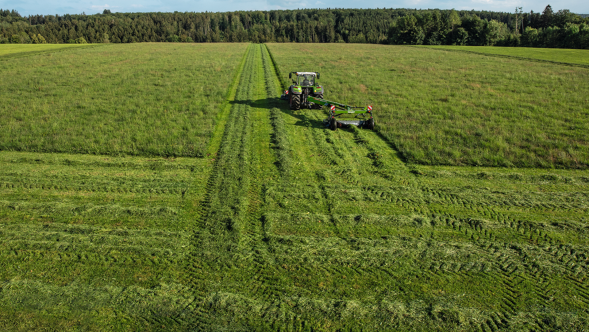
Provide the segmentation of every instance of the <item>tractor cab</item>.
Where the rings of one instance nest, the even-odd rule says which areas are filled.
[[[296,82],[294,79],[293,82],[297,85],[303,87],[308,87],[313,86],[315,85],[315,81],[316,73],[306,73],[302,72],[300,73],[296,73]]]
[[[289,77],[292,81],[294,85],[304,87],[308,87],[315,86],[315,80],[320,78],[320,74],[317,72],[291,72],[290,74],[289,72]]]

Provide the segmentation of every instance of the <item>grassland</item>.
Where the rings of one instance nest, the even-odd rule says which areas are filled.
[[[147,44],[113,45],[71,50],[57,54],[49,53],[31,57],[22,57],[0,62],[0,69],[4,76],[0,86],[0,150],[121,155],[179,157],[202,157],[210,139],[234,71],[239,66],[245,44],[179,44]]]
[[[538,48],[516,47],[468,46],[418,46],[436,49],[471,52],[490,55],[496,55],[520,58],[527,59],[547,61],[556,63],[580,65],[589,67],[589,51],[580,49],[558,49]]]
[[[25,331],[52,328],[59,330],[152,330],[165,329],[159,319],[184,308],[193,300],[184,265],[196,223],[202,212],[206,186],[215,158],[169,158],[2,151],[0,155],[0,233],[2,249],[0,256],[0,329]],[[235,67],[228,77],[217,77],[221,82],[208,78],[209,90],[200,89],[195,92],[217,97],[213,120],[221,124],[205,138],[211,150],[220,145],[229,106],[235,92],[234,73],[242,69]],[[81,54],[64,52],[26,57],[33,63],[52,57],[58,58],[51,63],[73,63],[70,58],[91,58],[95,49],[86,49]],[[186,59],[197,63],[196,67],[218,73],[215,60],[206,65],[206,57]],[[159,128],[129,121],[120,128],[157,132]],[[233,54],[229,57],[239,66],[244,54]],[[107,49],[112,54],[129,55],[131,51]],[[132,73],[133,63],[126,70],[129,78],[143,73]],[[105,67],[94,64],[93,72],[103,72]],[[159,83],[170,85],[176,82],[160,78]],[[9,117],[15,113],[2,110],[0,116]],[[58,96],[54,96],[53,102],[67,104]],[[137,100],[149,98],[149,95],[138,95]],[[29,124],[36,125],[39,121],[29,118]],[[40,74],[30,68],[32,78]],[[133,50],[159,49],[145,46],[138,49]],[[13,87],[14,91],[27,90],[22,87]],[[119,87],[111,82],[110,88],[115,90]],[[21,58],[9,60],[13,62],[25,61]],[[180,119],[182,114],[169,112]],[[68,126],[64,118],[60,125]],[[70,123],[69,128],[75,128],[76,124]],[[175,51],[174,46],[165,53]]]
[[[476,54],[394,46],[368,45],[347,45],[344,53],[336,44],[311,45],[289,45],[269,44],[283,74],[302,67],[323,73],[322,81],[330,98],[358,105],[377,105],[375,110],[379,132],[395,145],[407,162],[416,164],[435,165],[564,168],[587,168],[589,164],[589,143],[587,133],[589,129],[587,101],[589,73],[587,69],[513,59],[487,57]]]
[[[316,110],[291,111],[278,97],[286,81],[284,63],[261,45],[249,45],[219,111],[219,120],[207,147],[209,158],[145,158],[0,151],[0,234],[4,247],[0,260],[0,306],[0,330],[40,330],[52,325],[61,330],[166,330],[357,331],[506,331],[555,330],[580,331],[589,328],[589,245],[588,241],[589,177],[588,170],[435,166],[407,164],[385,133],[351,128],[330,132],[323,125],[324,112]],[[268,45],[274,54],[292,45]],[[305,66],[306,58],[300,57],[299,68]]]
[[[60,50],[80,48],[91,47],[91,45],[74,44],[2,44],[0,47],[0,61],[7,58],[17,56],[21,56],[27,54],[35,54]]]
[[[81,328],[93,330],[137,328],[138,316],[150,317],[146,313],[174,309],[185,301],[184,270],[181,263],[188,247],[203,196],[203,189],[211,162],[204,159],[156,159],[12,152],[1,152],[0,157],[0,234],[2,240],[0,259],[0,276],[2,291],[0,298],[0,329],[5,330],[41,330],[50,327],[60,330]]]

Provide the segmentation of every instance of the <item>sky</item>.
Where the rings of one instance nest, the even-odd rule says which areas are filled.
[[[589,0],[568,0],[539,2],[530,0],[399,0],[390,1],[378,0],[361,1],[353,0],[213,0],[101,0],[94,1],[79,0],[0,0],[0,9],[14,9],[24,16],[39,14],[48,15],[79,14],[83,13],[90,14],[101,13],[105,8],[115,12],[200,12],[223,12],[241,10],[261,10],[311,8],[403,8],[434,9],[481,10],[514,12],[516,7],[522,7],[524,12],[542,12],[546,5],[550,4],[555,12],[561,9],[568,9],[573,13],[589,14]]]

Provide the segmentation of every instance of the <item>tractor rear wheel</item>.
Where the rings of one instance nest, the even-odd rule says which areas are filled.
[[[291,100],[290,109],[293,110],[299,110],[300,108],[300,99],[301,95],[291,95]]]

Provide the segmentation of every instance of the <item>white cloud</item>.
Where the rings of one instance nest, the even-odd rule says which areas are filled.
[[[98,10],[111,9],[119,8],[119,6],[111,6],[107,4],[103,5],[92,5],[91,8],[95,10],[98,9]]]
[[[290,9],[303,8],[307,7],[307,2],[305,1],[293,0],[268,0],[266,4],[270,6],[270,8],[279,9]]]

